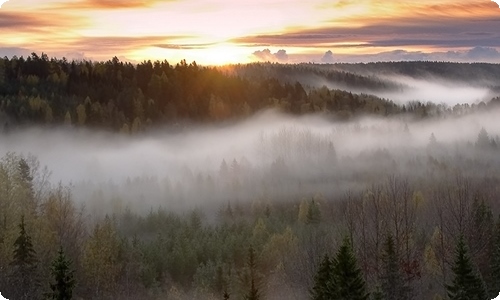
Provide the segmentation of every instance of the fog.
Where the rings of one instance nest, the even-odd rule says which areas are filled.
[[[431,81],[401,76],[396,77],[388,77],[391,81],[399,83],[408,87],[403,93],[399,92],[375,93],[378,97],[394,100],[396,103],[403,104],[417,100],[425,103],[430,102],[438,104],[445,104],[449,106],[466,103],[471,104],[478,103],[482,101],[489,101],[493,95],[489,88],[483,87],[467,86],[462,83],[449,81],[437,78]]]
[[[0,156],[10,152],[33,155],[50,170],[52,183],[72,184],[75,198],[78,202],[109,204],[96,210],[107,212],[119,203],[120,210],[126,205],[143,212],[158,206],[167,206],[177,209],[185,209],[203,205],[214,209],[226,201],[249,201],[292,200],[317,194],[327,197],[332,197],[396,172],[419,175],[428,171],[424,163],[421,169],[407,168],[407,164],[419,157],[451,155],[456,156],[475,157],[474,144],[481,128],[485,128],[492,139],[500,134],[498,115],[500,111],[496,109],[440,119],[413,121],[404,117],[384,118],[362,117],[345,123],[320,115],[297,117],[286,116],[275,111],[266,111],[239,123],[208,126],[194,126],[173,130],[168,127],[133,137],[118,134],[71,128],[46,129],[32,128],[1,135]],[[440,145],[439,151],[430,154],[428,144],[432,133]],[[493,168],[497,162],[497,156],[488,165]],[[460,161],[454,167],[461,168]]]
[[[389,88],[386,90],[375,90],[364,88],[356,88],[347,86],[344,84],[328,81],[318,76],[302,80],[306,84],[317,87],[325,86],[331,89],[339,89],[349,91],[353,93],[362,93],[374,95],[380,98],[389,99],[400,105],[407,104],[412,101],[419,101],[423,103],[431,102],[437,104],[444,104],[448,106],[453,106],[457,104],[476,104],[482,101],[487,102],[493,98],[496,94],[488,87],[492,84],[487,82],[470,85],[466,85],[462,82],[456,82],[435,77],[436,78],[420,79],[414,78],[407,76],[398,75],[382,76],[377,76],[377,78],[388,84],[401,87],[399,89]],[[373,77],[373,74],[361,74],[361,75]]]

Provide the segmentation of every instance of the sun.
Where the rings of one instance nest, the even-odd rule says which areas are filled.
[[[252,61],[251,57],[251,53],[248,48],[239,46],[229,43],[218,43],[211,45],[206,45],[198,47],[195,46],[182,48],[173,48],[149,47],[135,50],[127,55],[126,56],[136,61],[151,60],[162,60],[166,58],[173,63],[178,62],[184,59],[189,63],[194,61],[198,64],[203,65],[210,65],[217,66],[240,63],[247,63]]]
[[[1,9],[2,5],[9,1],[10,0],[0,0],[0,7]]]

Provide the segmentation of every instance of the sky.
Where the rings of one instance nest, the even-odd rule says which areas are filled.
[[[115,56],[123,60],[138,62],[145,60],[167,60],[173,64],[183,59],[205,65],[265,61],[289,63],[304,62],[316,62],[320,63],[365,61],[418,60],[482,61],[500,63],[500,9],[498,4],[489,0],[421,0],[417,1],[371,0],[250,0],[40,0],[8,0],[0,8],[0,56],[28,55],[32,52],[45,53],[52,57],[75,59],[107,60]]]

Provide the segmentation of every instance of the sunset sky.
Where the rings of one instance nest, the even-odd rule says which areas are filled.
[[[145,59],[166,59],[174,63],[184,59],[202,64],[217,64],[258,61],[301,62],[318,62],[429,59],[434,60],[475,61],[500,62],[500,7],[490,0],[420,0],[416,1],[368,0],[306,0],[128,0],[10,0],[2,5],[0,12],[0,56],[27,55],[32,52],[44,52],[51,56],[81,59],[107,60],[116,55],[122,60],[141,61]]]

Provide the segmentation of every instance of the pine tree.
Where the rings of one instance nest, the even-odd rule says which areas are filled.
[[[72,299],[72,292],[75,285],[75,280],[73,276],[73,272],[70,268],[70,262],[65,255],[62,247],[59,248],[58,256],[52,265],[51,272],[55,283],[51,283],[50,286],[51,292],[47,293],[46,296],[47,299],[62,300],[67,300]]]
[[[37,275],[37,263],[36,254],[30,237],[27,233],[25,227],[24,216],[22,216],[19,226],[20,231],[18,237],[14,243],[14,251],[13,260],[11,263],[12,269],[11,278],[10,278],[13,295],[8,297],[15,299],[36,299],[38,286],[39,286]]]
[[[481,279],[473,269],[473,265],[462,235],[459,238],[456,248],[456,256],[452,270],[454,274],[454,278],[451,285],[447,285],[448,297],[452,300],[483,300],[488,298]]]
[[[311,296],[312,300],[322,300],[335,299],[337,296],[337,292],[335,288],[335,280],[333,270],[333,265],[328,255],[326,253],[314,278],[314,285],[311,291]]]
[[[386,240],[384,247],[384,252],[382,258],[382,262],[383,262],[381,278],[380,279],[382,291],[384,298],[390,300],[395,300],[408,299],[409,289],[406,285],[403,278],[399,263],[399,258],[397,253],[392,235],[389,234]]]
[[[348,299],[353,300],[362,299],[360,300],[368,299],[368,295],[362,273],[360,269],[357,265],[357,261],[355,256],[349,239],[345,238],[342,245],[341,245],[333,262],[333,271],[335,279],[335,284],[338,291],[338,297],[335,299]]]

